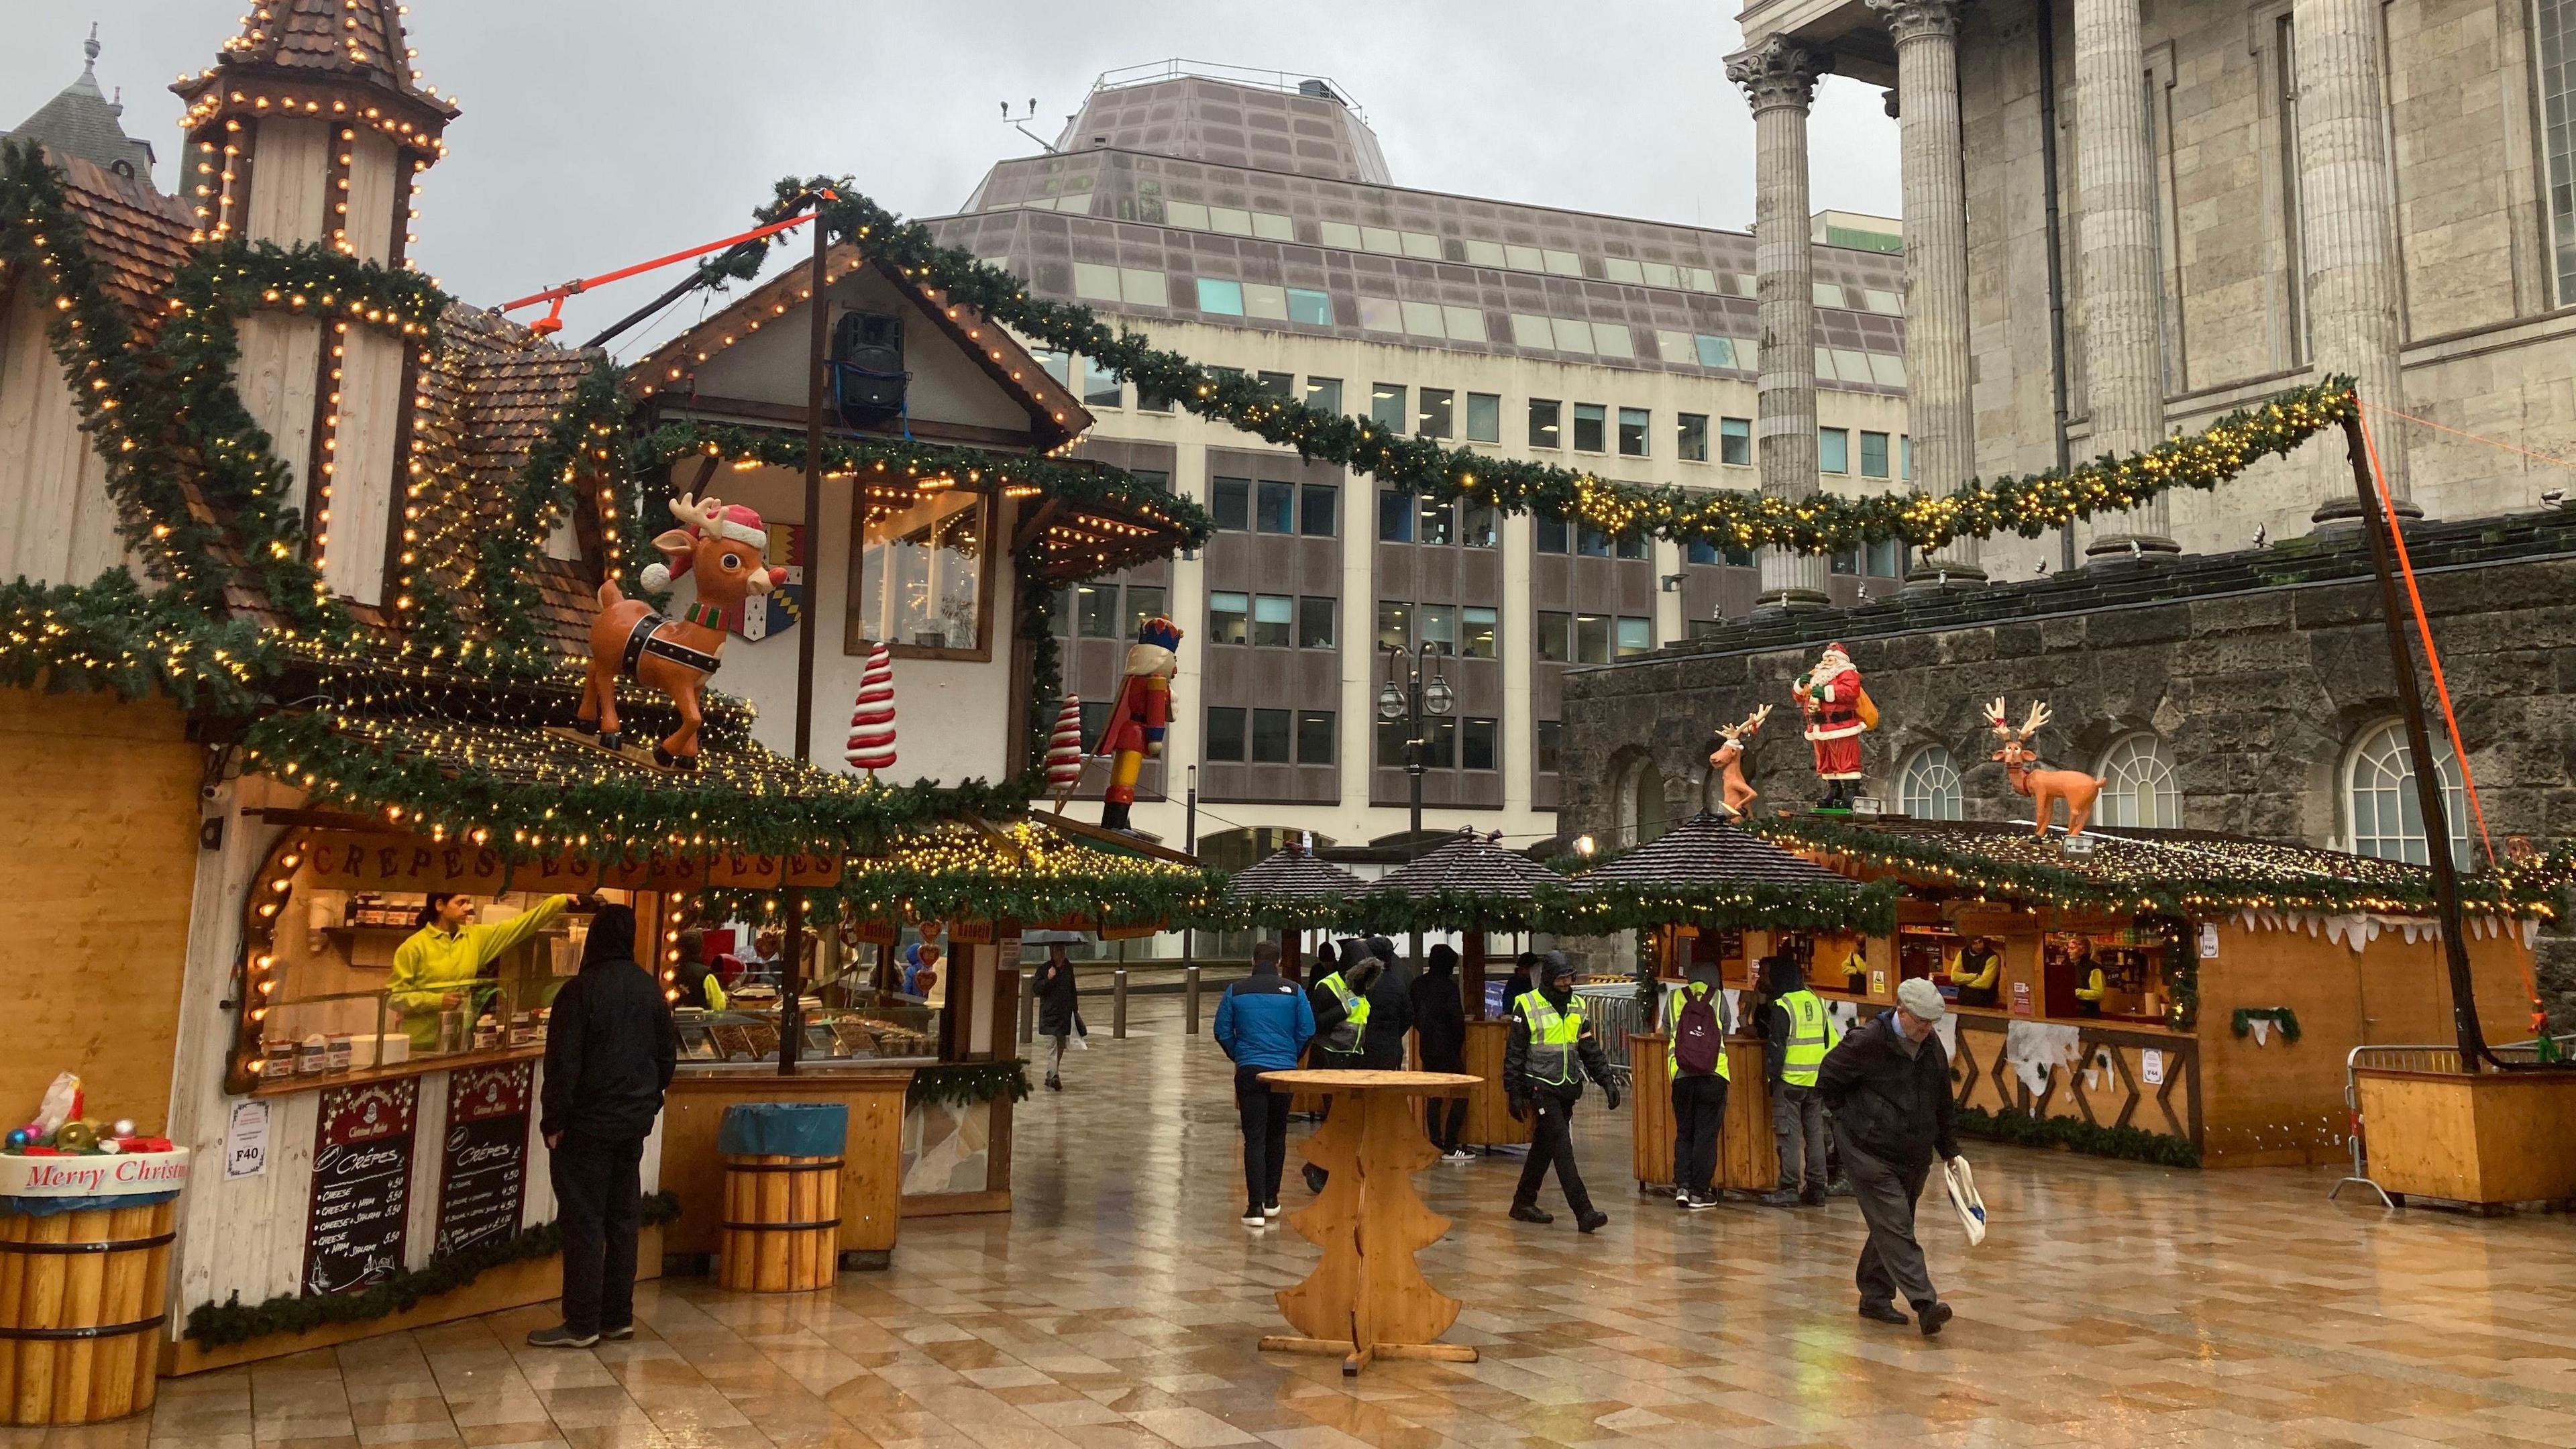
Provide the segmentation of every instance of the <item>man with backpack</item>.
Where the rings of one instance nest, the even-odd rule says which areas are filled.
[[[1719,1204],[1713,1188],[1718,1140],[1730,1084],[1717,968],[1711,963],[1693,961],[1688,981],[1667,993],[1663,1011],[1670,1093],[1675,1126],[1673,1161],[1676,1207],[1703,1211]]]

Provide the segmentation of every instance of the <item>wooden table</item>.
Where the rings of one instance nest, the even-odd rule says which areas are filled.
[[[1332,1174],[1323,1194],[1287,1220],[1304,1237],[1322,1248],[1322,1261],[1302,1283],[1275,1296],[1296,1335],[1264,1335],[1260,1349],[1341,1356],[1345,1375],[1354,1375],[1376,1356],[1475,1362],[1476,1348],[1435,1342],[1455,1321],[1462,1305],[1432,1288],[1414,1263],[1414,1253],[1444,1236],[1450,1222],[1428,1210],[1414,1190],[1411,1174],[1436,1162],[1438,1155],[1425,1133],[1418,1098],[1456,1095],[1481,1080],[1468,1074],[1366,1070],[1293,1070],[1264,1073],[1262,1080],[1282,1089],[1329,1094],[1334,1100],[1331,1117],[1305,1144],[1304,1158]]]

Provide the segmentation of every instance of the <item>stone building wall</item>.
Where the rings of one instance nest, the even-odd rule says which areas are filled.
[[[2384,7],[2407,402],[2413,414],[2547,456],[2576,454],[2576,315],[2559,309],[2551,269],[2529,7],[2464,0],[2394,0]],[[2308,356],[2296,222],[2297,157],[2286,143],[2282,48],[2290,6],[2187,1],[2146,7],[2142,35],[2158,196],[2168,426],[2188,431],[2247,401],[2354,361]],[[2009,0],[1964,8],[1958,58],[1970,234],[1970,302],[1979,470],[1988,475],[2044,469],[2056,461],[2038,7]],[[2311,509],[2344,487],[2334,449],[2263,462],[2231,489],[2172,500],[2172,533],[2188,552],[2219,552],[2308,533]],[[2415,498],[2431,518],[2467,518],[2536,506],[2540,493],[2567,486],[2564,468],[2414,424],[2381,421],[2379,444],[2407,449]],[[2079,265],[2073,18],[2058,0],[2053,35],[2070,453],[2078,461],[2097,453],[2085,413],[2083,268]],[[2053,538],[1988,541],[1984,561],[1996,579],[2028,579],[2060,549]]]
[[[2061,596],[2074,605],[2103,590],[2069,581],[1992,590],[1927,621],[1927,606],[1878,606],[1752,629],[1569,675],[1564,708],[1565,836],[1587,832],[1614,842],[1640,761],[1650,761],[1669,785],[1670,809],[1687,813],[1713,797],[1706,761],[1711,729],[1768,702],[1776,710],[1750,754],[1760,813],[1818,797],[1789,688],[1825,639],[1843,639],[1884,717],[1865,741],[1872,793],[1894,804],[1900,762],[1923,744],[1943,744],[1961,768],[1964,812],[1971,819],[2029,819],[2028,801],[2009,792],[1981,711],[1999,693],[2018,719],[2031,700],[2046,700],[2055,717],[2037,741],[2049,764],[2094,768],[2115,739],[2143,730],[2160,737],[2177,766],[2185,825],[2321,846],[2348,845],[2341,776],[2354,741],[2397,713],[2374,585],[2363,579],[2190,594],[2187,569],[2176,598],[1976,621],[1963,615]],[[2576,515],[2561,534],[2516,533],[2513,547],[2545,554],[2479,558],[2481,529],[2451,526],[2451,554],[2427,541],[2425,555],[2469,560],[2423,574],[2423,593],[2493,836],[2525,835],[2546,846],[2576,836]],[[2562,1018],[2576,1024],[2576,941],[2545,937],[2548,989]],[[2247,577],[2243,557],[2205,565],[2213,581]]]

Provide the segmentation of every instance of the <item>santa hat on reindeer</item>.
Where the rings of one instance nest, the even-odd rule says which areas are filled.
[[[714,536],[748,544],[765,559],[768,537],[761,515],[747,505],[724,505],[711,522]],[[640,581],[645,590],[660,591],[669,588],[677,577],[688,573],[694,561],[694,553],[685,551],[671,556],[669,562],[656,561],[641,570]],[[708,530],[692,522],[685,530],[693,542],[708,536]]]

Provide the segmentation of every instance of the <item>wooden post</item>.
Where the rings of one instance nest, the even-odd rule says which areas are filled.
[[[828,346],[829,301],[826,289],[827,222],[821,214],[822,197],[811,198],[815,210],[809,278],[810,345],[802,527],[806,555],[807,616],[798,633],[794,759],[803,764],[811,758],[818,618],[814,617],[821,499],[823,407]],[[801,1042],[802,949],[804,944],[803,897],[785,890],[787,918],[781,975],[780,1075],[795,1075]]]
[[[2428,859],[2434,883],[2438,917],[2451,994],[2457,1047],[2464,1072],[2477,1073],[2492,1059],[2476,1014],[2474,979],[2467,951],[2455,866],[2450,853],[2451,834],[2411,653],[2403,624],[2389,534],[2390,522],[2383,509],[2357,404],[2344,424],[2364,530],[2368,536],[2420,812],[2426,830]]]
[[[1462,990],[1464,994],[1466,1019],[1471,1020],[1484,1020],[1486,989],[1486,948],[1485,933],[1479,929],[1464,931],[1461,971]]]
[[[1282,932],[1281,943],[1282,949],[1281,970],[1288,980],[1302,984],[1304,963],[1304,933],[1298,929],[1287,929]]]

